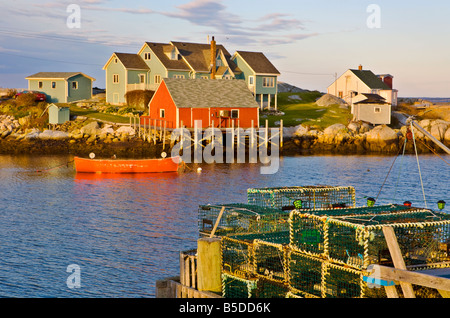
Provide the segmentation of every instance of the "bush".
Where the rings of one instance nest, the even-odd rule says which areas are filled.
[[[148,104],[153,96],[154,92],[155,91],[147,90],[133,90],[135,91],[130,91],[125,94],[125,97],[127,102],[127,106],[141,110],[145,110],[147,108]]]
[[[12,98],[17,94],[17,90],[15,89],[8,89],[7,92],[6,97],[11,98]]]
[[[36,105],[36,95],[32,93],[25,93],[27,94],[23,94],[19,95],[16,99],[16,102],[19,107],[22,106],[27,107]]]

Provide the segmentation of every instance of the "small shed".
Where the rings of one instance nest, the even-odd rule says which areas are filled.
[[[69,107],[64,107],[58,106],[54,104],[50,104],[47,108],[48,109],[49,117],[49,124],[62,124],[70,120],[70,111]]]

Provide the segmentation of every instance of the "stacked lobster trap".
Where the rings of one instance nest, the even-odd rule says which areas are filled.
[[[267,189],[258,192],[249,188],[249,203],[244,205],[229,205],[203,206],[199,208],[199,230],[204,235],[212,232],[204,231],[215,223],[222,210],[222,219],[218,224],[216,234],[222,238],[222,295],[227,298],[296,297],[307,298],[333,298],[386,297],[384,288],[375,288],[366,282],[367,278],[366,268],[372,264],[392,266],[392,260],[382,231],[385,226],[393,227],[406,264],[411,270],[434,268],[434,266],[447,266],[450,262],[450,215],[429,210],[397,205],[388,205],[368,207],[354,207],[354,189],[343,187],[320,187],[320,192],[313,186],[309,192],[310,201],[304,194],[309,191],[304,187]],[[286,209],[302,195],[302,206]],[[319,197],[328,199],[326,208],[320,204]],[[313,204],[322,208],[310,209]],[[349,198],[344,205],[343,198]],[[293,195],[294,191],[298,191],[298,196]],[[338,203],[339,207],[329,206]],[[289,194],[281,197],[280,193]],[[333,195],[336,201],[330,200]],[[343,193],[337,194],[340,189]],[[326,195],[327,190],[331,193]]]

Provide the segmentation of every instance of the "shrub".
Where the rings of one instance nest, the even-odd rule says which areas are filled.
[[[127,106],[141,110],[145,110],[147,107],[149,102],[153,96],[154,92],[155,91],[147,90],[133,90],[135,91],[130,91],[125,94],[125,97],[127,102]]]
[[[23,94],[19,95],[16,99],[16,102],[19,107],[22,106],[29,107],[27,106],[32,106],[36,105],[36,95],[32,93],[25,93],[27,94]]]
[[[17,90],[15,89],[8,89],[7,92],[6,97],[11,98],[12,98],[17,94]]]

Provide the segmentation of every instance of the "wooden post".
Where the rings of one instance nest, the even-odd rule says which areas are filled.
[[[251,123],[251,138],[250,136],[251,142],[251,147],[253,148],[255,140],[254,135],[254,128],[255,130],[254,124],[254,120],[252,120]]]
[[[406,266],[400,250],[396,236],[393,227],[389,226],[384,226],[382,230],[386,240],[388,247],[393,263],[395,267],[402,270],[406,270]],[[411,283],[400,282],[405,298],[415,298],[415,295]],[[389,287],[394,287],[393,285]]]
[[[268,125],[268,121],[266,118],[265,134],[265,145],[267,149],[268,146],[269,132]]]
[[[281,118],[280,123],[280,150],[283,146],[283,121]]]
[[[220,293],[222,291],[221,268],[221,238],[200,238],[198,241],[197,255],[198,291],[207,291]]]

